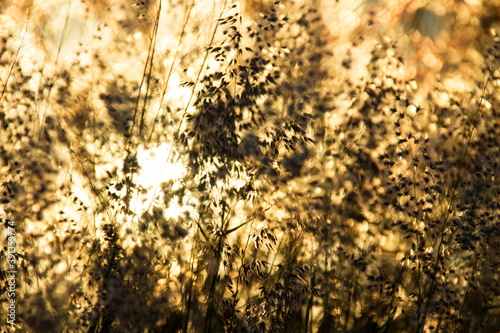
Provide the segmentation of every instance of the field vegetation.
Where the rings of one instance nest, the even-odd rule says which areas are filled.
[[[500,38],[500,0],[399,1],[303,0],[140,0],[136,3],[122,0],[64,1],[25,0],[0,2],[0,207],[2,250],[0,257],[2,330],[6,332],[380,332],[500,332]],[[12,285],[10,263],[15,262],[15,296],[10,295]],[[8,322],[9,303],[15,299],[15,321]]]

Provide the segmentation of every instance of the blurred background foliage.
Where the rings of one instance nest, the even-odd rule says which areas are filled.
[[[15,221],[17,234],[16,325],[4,329],[31,332],[493,332],[499,331],[500,186],[499,50],[500,0],[386,0],[372,1],[269,0],[217,1],[34,0],[0,2],[0,219]],[[0,276],[7,276],[7,247],[2,248]],[[3,296],[0,314],[6,316],[8,298]],[[9,286],[4,281],[0,290],[4,296]],[[7,245],[7,227],[0,232]]]

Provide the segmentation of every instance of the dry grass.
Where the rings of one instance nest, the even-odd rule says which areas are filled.
[[[491,332],[499,331],[500,201],[499,40],[495,33],[500,3],[492,0],[480,6],[470,1],[380,2],[375,4],[347,1],[328,2],[216,1],[146,1],[133,4],[117,0],[86,3],[39,1],[2,4],[0,28],[0,208],[5,246],[0,257],[0,275],[5,282],[13,258],[17,268],[15,325],[1,325],[6,331],[43,332]],[[15,226],[17,246],[14,257],[8,256],[8,226]],[[7,319],[9,283],[4,282],[1,315]]]

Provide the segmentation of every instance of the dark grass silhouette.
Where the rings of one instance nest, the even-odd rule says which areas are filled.
[[[337,39],[330,35],[319,4],[248,3],[246,10],[228,1],[215,13],[206,46],[186,53],[182,46],[199,31],[191,26],[196,4],[172,6],[171,10],[183,9],[185,16],[176,51],[161,53],[162,3],[140,3],[132,9],[145,20],[123,19],[118,26],[128,33],[147,32],[146,59],[138,53],[126,55],[144,65],[141,77],[113,76],[113,59],[106,56],[106,49],[124,57],[117,46],[81,50],[91,55],[92,63],[78,57],[70,65],[49,67],[47,63],[26,70],[13,35],[3,35],[0,145],[2,235],[5,240],[10,219],[16,223],[17,302],[16,325],[6,330],[53,332],[492,332],[500,330],[499,295],[500,240],[499,209],[499,38],[483,32],[493,27],[491,11],[474,13],[481,25],[467,28],[483,39],[473,54],[482,54],[480,63],[466,65],[474,74],[471,79],[451,66],[443,66],[442,76],[467,82],[469,88],[454,92],[436,75],[428,86],[429,72],[407,77],[412,68],[402,45],[377,35],[391,32],[377,25],[377,7],[366,16],[342,56],[331,51]],[[148,167],[142,159],[141,150],[169,143],[165,156],[171,168],[177,163],[186,166],[183,176],[148,186],[141,183],[141,172]],[[183,79],[187,97],[169,95],[174,75]],[[7,248],[2,249],[0,276],[7,276]],[[187,208],[172,218],[168,210],[177,204]],[[123,39],[117,45],[137,45]],[[0,313],[6,318],[5,302]],[[2,283],[2,295],[9,287]]]

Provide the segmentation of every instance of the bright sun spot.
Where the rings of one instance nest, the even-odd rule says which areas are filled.
[[[161,188],[161,184],[167,182],[171,183],[171,190],[176,191],[181,185],[181,179],[186,175],[186,168],[177,158],[174,148],[167,143],[163,143],[155,148],[148,148],[141,145],[138,149],[137,156],[138,162],[141,168],[135,182],[138,185],[147,190],[147,192],[138,193],[132,204],[132,210],[137,214],[141,214],[156,205],[161,206],[164,210],[164,214],[166,218],[176,218],[186,211],[191,211],[191,206],[185,204],[186,199],[190,200],[193,199],[187,194],[183,202],[178,203],[174,200],[165,208],[163,204],[163,194]]]
[[[137,157],[139,163],[141,167],[137,183],[145,188],[150,189],[153,187],[158,186],[163,182],[174,180],[181,178],[185,175],[186,170],[182,163],[172,163],[167,160],[173,156],[173,150],[171,146],[166,143],[162,143],[159,147],[150,149],[140,146],[138,150]]]

